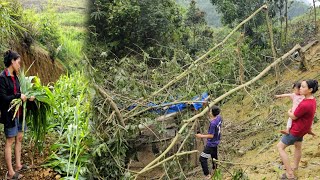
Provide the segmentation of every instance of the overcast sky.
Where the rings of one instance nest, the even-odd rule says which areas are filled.
[[[311,5],[313,2],[313,0],[305,0],[308,1]],[[317,2],[317,0],[316,1],[316,5],[320,5],[320,2]]]

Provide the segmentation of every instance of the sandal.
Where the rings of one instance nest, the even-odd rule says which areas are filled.
[[[21,168],[22,169],[16,170],[16,172],[20,172],[25,171],[29,169],[30,169],[27,165],[23,164]]]
[[[17,180],[22,178],[23,176],[23,175],[17,172],[15,172],[15,173],[10,179],[8,176],[8,170],[5,176],[5,179],[8,180]]]
[[[297,180],[297,178],[295,177],[288,178],[285,172],[283,175],[282,173],[282,177],[281,175],[280,180]]]

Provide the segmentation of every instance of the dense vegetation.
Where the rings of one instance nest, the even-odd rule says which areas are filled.
[[[246,18],[258,8],[263,5],[262,0],[247,4],[247,1],[212,1],[216,8],[221,14],[223,23],[229,27],[217,29],[210,27],[205,19],[205,14],[199,7],[197,1],[190,1],[184,10],[172,0],[150,2],[146,1],[110,1],[92,0],[88,25],[90,32],[87,43],[87,55],[94,70],[90,76],[112,99],[117,105],[123,117],[125,128],[120,125],[121,118],[115,115],[116,109],[110,105],[103,103],[108,100],[108,96],[95,100],[95,117],[98,127],[97,131],[103,143],[99,148],[98,163],[106,165],[98,171],[104,178],[114,178],[120,175],[127,176],[129,172],[124,169],[126,162],[127,153],[133,154],[139,147],[135,147],[131,142],[139,139],[139,124],[155,124],[157,132],[165,132],[165,128],[153,120],[157,115],[146,111],[149,102],[157,104],[168,102],[189,100],[205,91],[210,92],[212,100],[245,81],[255,76],[271,62],[273,57],[265,13],[260,13],[237,32],[220,48],[211,52],[200,62],[199,57],[209,49],[223,40],[233,27]],[[280,55],[297,43],[310,36],[309,30],[314,31],[313,23],[294,22],[285,26],[284,19],[289,19],[285,12],[294,7],[305,8],[305,4],[297,3],[289,4],[285,10],[284,1],[268,1],[269,18],[272,19],[275,49],[277,54]],[[164,165],[165,172],[170,172],[169,176],[180,172],[178,160]],[[185,71],[189,74],[179,81],[173,83],[162,91],[157,91]],[[190,112],[180,114],[177,119],[182,120],[190,116]],[[135,103],[137,107],[130,111],[126,108]],[[241,66],[244,67],[242,76],[239,71]],[[308,31],[304,26],[311,26]],[[182,167],[188,169],[187,165]],[[291,29],[287,33],[286,29]],[[241,98],[241,93],[237,94]]]
[[[203,56],[208,50],[218,44],[242,21],[263,5],[263,1],[256,0],[249,3],[245,0],[211,1],[205,1],[143,0],[135,1],[119,0],[115,1],[89,0],[89,12],[68,12],[56,7],[56,3],[47,3],[41,11],[27,9],[23,10],[21,6],[12,6],[12,1],[1,1],[0,14],[0,24],[3,30],[0,35],[0,48],[1,52],[15,44],[21,44],[32,53],[34,46],[40,46],[49,52],[53,61],[62,61],[69,71],[53,84],[54,109],[46,128],[52,138],[50,155],[45,165],[54,169],[67,179],[119,179],[132,177],[136,173],[127,168],[142,144],[150,143],[156,139],[141,137],[141,126],[151,126],[158,139],[166,138],[167,129],[160,123],[153,120],[160,115],[150,111],[149,102],[158,105],[169,102],[189,101],[195,96],[207,91],[213,100],[234,87],[239,85],[252,78],[273,61],[273,57],[266,18],[266,12],[261,12],[232,35],[224,44]],[[285,26],[285,21],[306,12],[306,4],[295,2],[285,5],[287,1],[270,1],[268,10],[273,28],[275,49],[278,56],[289,49],[295,44],[309,38],[316,30],[315,25],[303,17],[295,18]],[[179,163],[182,157],[165,163],[163,167],[168,178],[175,176],[184,177],[184,171],[193,168],[186,164]],[[187,111],[178,115],[177,119],[181,121],[194,115],[195,111]],[[187,75],[178,81],[174,81],[161,91],[157,91],[184,73]],[[161,153],[168,144],[164,142],[155,154]],[[187,137],[191,127],[189,127],[181,134]],[[193,150],[190,147],[182,147],[181,151]],[[77,7],[77,0],[68,2]],[[238,98],[243,97],[243,92],[237,92]],[[183,122],[177,121],[177,126],[181,126]],[[213,28],[221,25],[220,21],[225,27]],[[223,104],[229,97],[218,103]],[[190,146],[193,141],[186,141]],[[231,150],[228,155],[233,156]],[[242,173],[235,172],[235,176]]]

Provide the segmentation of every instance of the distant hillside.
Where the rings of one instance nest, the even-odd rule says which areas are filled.
[[[210,0],[197,0],[196,2],[198,8],[206,13],[206,20],[209,26],[219,27],[222,26],[221,21],[221,15],[216,11],[215,6],[213,6]],[[288,15],[289,19],[292,19],[294,17],[299,16],[307,12],[310,7],[310,2],[307,0],[295,0],[297,1],[293,1],[292,4],[289,5]],[[184,8],[188,8],[191,1],[192,0],[176,0],[176,2],[184,7]]]
[[[303,0],[301,1],[295,1],[290,5],[289,6],[288,15],[289,19],[292,19],[294,17],[299,16],[307,12],[308,12],[308,11],[310,7],[308,4],[307,6],[308,0]],[[306,1],[307,2],[302,2],[302,1]]]
[[[218,27],[222,26],[221,21],[221,15],[217,12],[215,8],[210,1],[211,0],[197,0],[196,2],[198,8],[206,13],[206,17],[205,17],[208,24],[208,25],[216,27]],[[191,1],[192,0],[176,0],[177,3],[181,5],[185,8],[188,8]]]

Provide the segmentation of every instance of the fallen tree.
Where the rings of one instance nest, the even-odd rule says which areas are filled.
[[[160,164],[158,163],[160,160],[162,158],[168,153],[177,142],[186,128],[190,123],[203,116],[207,113],[210,108],[211,107],[216,104],[223,99],[237,91],[252,84],[261,78],[268,73],[271,69],[277,65],[289,56],[295,52],[300,50],[301,46],[297,43],[292,49],[282,56],[276,60],[267,67],[255,77],[249,81],[229,91],[217,98],[208,105],[208,107],[204,108],[201,112],[190,118],[186,120],[183,120],[184,123],[170,144],[162,154],[161,154],[141,170],[134,175],[136,180],[137,179],[139,175],[146,172],[151,170],[155,167],[159,166]],[[166,161],[162,161],[163,164]],[[155,166],[156,162],[158,164]]]

